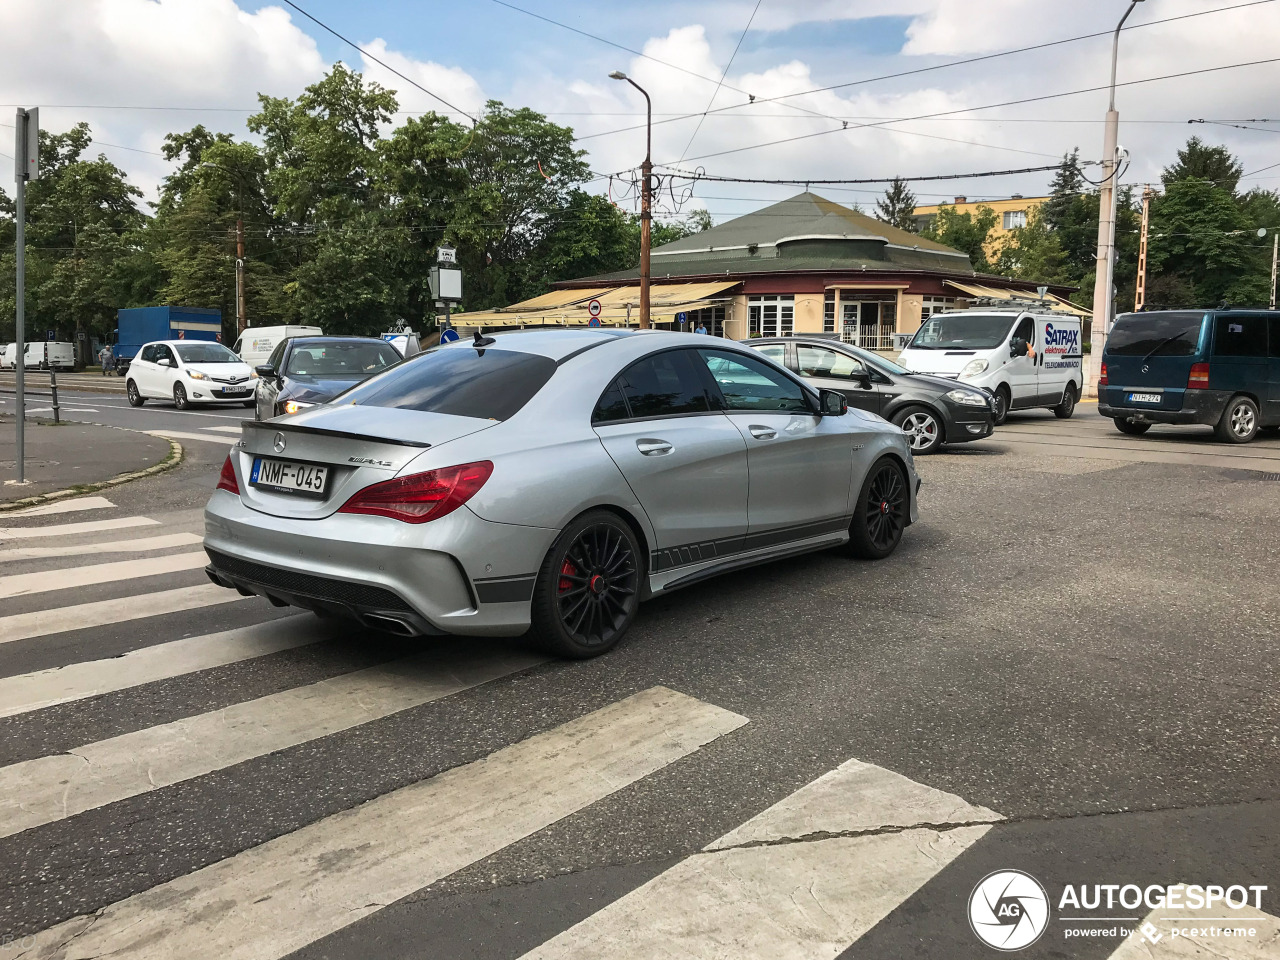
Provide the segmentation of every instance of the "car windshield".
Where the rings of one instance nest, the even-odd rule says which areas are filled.
[[[1187,357],[1199,353],[1200,334],[1205,314],[1201,311],[1166,312],[1122,315],[1116,321],[1107,339],[1105,350],[1108,354],[1123,356],[1146,356],[1150,354]]]
[[[543,356],[502,349],[477,349],[467,346],[446,348],[418,355],[379,374],[344,394],[339,402],[367,406],[392,407],[482,419],[505,420],[517,413],[555,373],[556,362]]]
[[[1003,344],[1017,317],[1006,314],[955,314],[951,315],[937,315],[924,322],[909,345],[910,349],[990,349]]]
[[[909,375],[912,371],[884,357],[856,347],[846,346],[844,349],[861,360],[867,365],[887,373],[897,375]]]
[[[290,354],[283,372],[287,375],[334,379],[364,377],[382,370],[400,361],[400,355],[391,345],[381,341],[349,341],[345,342],[305,342],[296,344]]]
[[[238,363],[242,362],[240,357],[221,344],[214,342],[196,342],[192,341],[173,345],[181,360],[186,363]]]

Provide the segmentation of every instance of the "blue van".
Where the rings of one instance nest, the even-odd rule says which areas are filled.
[[[1264,310],[1223,309],[1142,312],[1119,316],[1105,342],[1099,384],[1099,414],[1112,418],[1123,434],[1144,434],[1153,423],[1213,425],[1220,440],[1237,443],[1250,442],[1262,428],[1273,430],[1280,425],[1280,312]]]

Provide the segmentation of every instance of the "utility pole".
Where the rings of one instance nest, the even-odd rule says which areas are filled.
[[[1150,206],[1155,191],[1148,184],[1144,189],[1142,197],[1142,210],[1141,227],[1135,295],[1135,312],[1141,311],[1145,304],[1145,289],[1147,270],[1148,237]]]
[[[25,349],[25,193],[27,181],[39,178],[38,150],[38,109],[17,108],[15,126],[16,232],[15,252],[16,266],[15,363],[16,385],[15,391],[16,483],[25,483],[25,405],[24,389],[25,367],[24,359]]]
[[[1271,271],[1271,284],[1270,307],[1273,311],[1276,307],[1277,297],[1277,268],[1278,254],[1280,254],[1280,232],[1273,235],[1273,255]]]
[[[627,81],[644,96],[646,101],[646,154],[642,166],[641,240],[639,329],[650,329],[650,282],[651,270],[650,261],[652,208],[651,185],[652,165],[651,156],[652,106],[649,94],[633,80],[620,71],[615,71],[608,75],[613,79]]]
[[[1099,205],[1099,228],[1096,261],[1097,261],[1086,392],[1088,396],[1097,397],[1097,382],[1100,372],[1101,359],[1111,315],[1114,271],[1114,241],[1117,193],[1116,186],[1118,167],[1118,113],[1115,106],[1115,92],[1119,36],[1124,24],[1139,0],[1132,0],[1114,31],[1109,94],[1109,106],[1105,121],[1103,156],[1103,176],[1100,188]]]
[[[245,261],[243,219],[238,216],[236,224],[237,255],[236,262],[237,334],[243,334],[247,326],[244,274]]]

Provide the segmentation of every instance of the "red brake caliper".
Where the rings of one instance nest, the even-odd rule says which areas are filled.
[[[559,581],[559,592],[564,593],[572,589],[575,584],[567,577],[578,574],[575,566],[570,560],[566,559],[562,564],[561,573],[561,577]]]

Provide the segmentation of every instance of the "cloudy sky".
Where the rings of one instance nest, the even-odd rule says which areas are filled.
[[[654,160],[736,177],[814,179],[933,175],[1041,166],[1077,145],[1086,159],[1100,156],[1106,93],[1098,91],[1005,106],[998,104],[1101,86],[1107,82],[1111,38],[1101,36],[952,67],[951,62],[1113,29],[1126,0],[656,0],[641,3],[582,0],[474,0],[446,3],[429,0],[296,0],[303,9],[462,110],[475,113],[488,98],[535,109],[578,132],[592,169],[606,174],[635,166],[643,156],[643,100],[627,85],[606,77],[620,68],[646,87],[654,101]],[[57,131],[87,119],[100,149],[151,196],[168,167],[158,152],[165,133],[199,124],[243,135],[258,92],[292,97],[340,59],[399,92],[402,111],[447,110],[279,0],[4,0],[0,5],[0,124],[10,124],[14,105],[40,106],[42,125]],[[1280,62],[1120,87],[1121,141],[1131,152],[1130,183],[1158,181],[1159,172],[1191,133],[1231,146],[1250,172],[1280,162],[1280,107],[1275,96]],[[1280,0],[1144,0],[1121,38],[1120,83],[1280,57]],[[918,202],[1043,193],[1051,174],[1035,173],[915,185]],[[689,206],[705,206],[718,222],[796,192],[781,185],[700,184]],[[814,188],[832,199],[869,206],[881,187]],[[0,125],[0,181],[10,190],[12,130]],[[1273,167],[1245,184],[1280,188],[1280,167]],[[1268,119],[1248,130],[1219,124],[1188,126],[1192,118],[1223,122]]]

